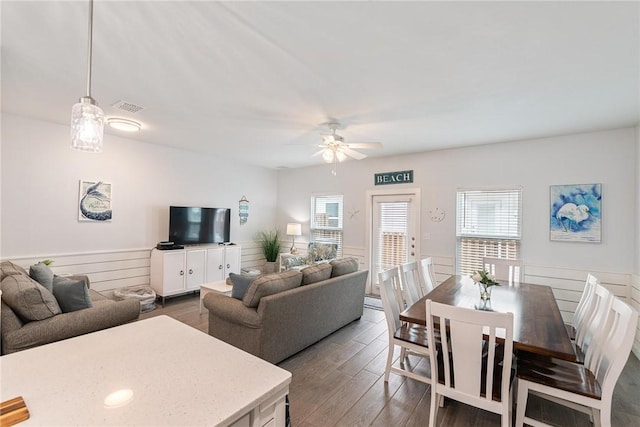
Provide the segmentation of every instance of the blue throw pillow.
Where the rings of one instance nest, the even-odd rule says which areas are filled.
[[[257,277],[259,277],[255,275],[251,276],[246,276],[234,273],[230,273],[229,277],[232,283],[232,289],[231,296],[237,299],[242,300],[248,289],[252,281]]]
[[[63,277],[55,276],[53,279],[53,293],[63,313],[70,312],[93,307],[88,288],[83,280],[75,280]]]
[[[52,291],[54,274],[50,267],[40,261],[38,264],[31,265],[29,269],[29,276],[43,286],[52,293]]]

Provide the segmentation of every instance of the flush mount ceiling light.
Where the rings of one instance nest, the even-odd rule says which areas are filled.
[[[71,147],[82,151],[95,152],[102,152],[103,145],[104,115],[102,110],[98,107],[97,103],[91,96],[91,76],[92,54],[92,37],[93,15],[93,0],[89,0],[88,52],[87,71],[87,92],[86,96],[80,98],[78,103],[72,106],[71,125]]]
[[[128,132],[137,132],[142,128],[141,124],[135,121],[127,119],[121,118],[107,118],[107,124],[112,128]]]

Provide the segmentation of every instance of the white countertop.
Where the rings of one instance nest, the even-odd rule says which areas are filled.
[[[233,421],[264,400],[287,388],[291,380],[290,373],[167,316],[159,316],[140,321],[0,357],[0,402],[22,395],[32,416],[23,425],[223,425]],[[107,396],[119,390],[131,390],[133,395],[129,402],[116,407],[107,407],[104,400]]]

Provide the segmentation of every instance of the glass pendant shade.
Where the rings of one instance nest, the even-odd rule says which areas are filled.
[[[326,163],[330,163],[333,161],[334,157],[334,152],[329,149],[327,149],[323,152],[322,156],[324,160]]]
[[[339,162],[343,162],[347,157],[342,151],[338,150],[337,152],[336,150],[336,155],[337,159]]]
[[[71,147],[82,151],[93,152],[102,152],[103,146],[104,118],[103,112],[91,97],[82,97],[79,102],[72,106],[71,127]]]

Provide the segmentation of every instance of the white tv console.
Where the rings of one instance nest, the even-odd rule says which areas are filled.
[[[191,292],[199,291],[201,284],[223,280],[232,272],[240,274],[241,266],[241,247],[237,245],[196,245],[174,250],[163,250],[153,249],[151,253],[150,266],[150,285],[157,295],[161,297],[163,304],[166,297],[179,295]]]

